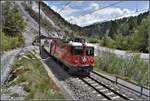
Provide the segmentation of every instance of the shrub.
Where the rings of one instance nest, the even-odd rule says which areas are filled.
[[[107,52],[109,53],[103,53],[100,57],[96,57],[95,60],[95,70],[99,71],[103,71],[114,75],[117,75],[123,78],[128,78],[126,79],[132,80],[136,82],[141,85],[145,85],[148,86],[148,63],[141,59],[140,58],[138,54],[134,54],[130,59],[128,58],[124,59],[121,57],[119,57],[114,54]]]
[[[109,48],[116,48],[116,43],[111,37],[107,36],[103,38],[103,45]]]
[[[24,45],[24,39],[22,35],[16,36],[11,36],[7,35],[4,33],[2,33],[2,50],[5,51],[19,47],[23,45]]]

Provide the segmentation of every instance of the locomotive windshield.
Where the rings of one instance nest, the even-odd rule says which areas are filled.
[[[83,55],[83,51],[84,51],[83,47],[79,46],[74,46],[76,47],[72,47],[72,53],[75,55]],[[89,56],[93,56],[94,54],[94,48],[92,47],[86,47],[86,55]]]
[[[72,47],[72,53],[75,55],[83,55],[83,47],[79,46],[75,46],[77,47]]]
[[[94,54],[94,48],[92,47],[86,47],[86,55],[89,56],[93,56]]]

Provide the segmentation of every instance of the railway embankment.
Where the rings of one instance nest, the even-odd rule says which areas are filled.
[[[118,56],[119,57],[123,58],[124,59],[128,59],[132,58],[135,54],[138,54],[140,59],[144,59],[142,60],[149,62],[149,54],[147,53],[133,52],[123,50],[113,49],[105,47],[99,46],[98,44],[94,44],[95,46],[95,56],[100,56],[104,54],[102,53],[112,53]]]
[[[133,55],[131,58],[123,58],[118,56],[114,53],[108,52],[102,52],[104,53],[100,55],[95,57],[95,67],[94,69],[100,72],[102,72],[102,71],[113,75],[121,77],[128,80],[133,81],[140,85],[143,85],[148,86],[148,63],[142,59],[140,57],[138,54]]]
[[[21,100],[26,99],[61,99],[65,99],[65,97],[60,89],[55,83],[49,76],[49,72],[48,74],[44,67],[44,66],[36,52],[32,50],[33,51],[27,51],[23,54],[13,63],[12,68],[7,79],[4,81],[5,85],[2,86],[2,100],[9,100],[14,99],[12,100],[19,99]],[[4,95],[6,96],[3,96]]]

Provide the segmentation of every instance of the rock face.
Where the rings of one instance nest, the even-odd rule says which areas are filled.
[[[26,11],[25,7],[23,6],[25,6],[31,9],[32,11],[33,9],[33,12],[38,14],[39,12],[39,6],[37,2],[33,1],[29,2],[25,1],[26,2],[20,1],[16,1],[16,3],[20,8],[21,12],[22,11],[25,18],[25,19],[29,20],[29,24],[31,24],[28,26],[32,26],[38,33],[39,29],[39,23],[38,25],[39,21],[38,23],[34,18],[32,18],[28,12],[29,11]],[[49,26],[53,28],[53,31],[49,32],[46,28],[42,27],[42,23],[41,26],[41,34],[45,36],[57,37],[61,37],[65,34],[64,33],[59,26],[57,26],[51,18],[47,16],[43,10],[41,8],[40,12],[41,16],[42,19],[46,19],[45,20],[48,25]],[[53,34],[54,33],[56,34]]]

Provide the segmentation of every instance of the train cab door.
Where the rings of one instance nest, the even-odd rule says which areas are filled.
[[[51,56],[52,46],[53,48],[52,40],[50,40],[49,43],[49,52]]]
[[[44,42],[44,47],[49,54],[49,41],[46,39]]]

